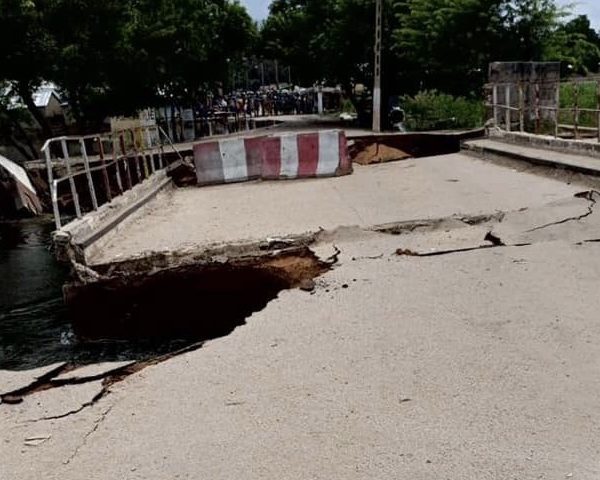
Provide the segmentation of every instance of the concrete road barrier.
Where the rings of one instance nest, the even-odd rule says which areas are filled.
[[[253,137],[251,138],[244,138],[226,139],[218,141],[202,142],[194,145],[194,155],[197,179],[199,185],[205,185],[241,182],[257,179],[261,177],[263,153],[263,137]]]
[[[350,174],[353,168],[348,154],[347,141],[343,131],[323,131],[312,133],[294,133],[262,137],[227,139],[217,141],[197,143],[194,147],[195,166],[199,185],[217,184],[246,181],[260,178],[265,179],[286,179],[334,176]]]
[[[316,133],[286,134],[264,138],[264,156],[262,177],[266,179],[305,178],[341,175],[351,173],[351,163],[348,156],[346,136],[343,131],[324,131]]]

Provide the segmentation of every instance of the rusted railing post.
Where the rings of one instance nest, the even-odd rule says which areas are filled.
[[[96,139],[99,145],[99,156],[102,167],[103,180],[105,191],[106,197],[109,202],[112,201],[112,193],[109,180],[105,158],[104,148],[103,143],[102,137],[97,137]]]
[[[74,206],[77,218],[81,218],[81,210],[77,191],[75,183],[74,178],[72,174],[69,155],[66,140],[62,138],[61,142],[61,146],[67,174],[69,180],[70,188],[74,204]]]
[[[93,206],[94,210],[98,210],[98,204],[94,185],[89,163],[89,159],[87,153],[85,141],[82,137],[80,140],[81,151],[83,159],[85,172],[87,178],[89,191]]]

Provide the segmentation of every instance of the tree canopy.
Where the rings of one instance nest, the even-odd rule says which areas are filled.
[[[427,88],[463,95],[478,95],[487,74],[487,65],[493,61],[531,61],[554,60],[569,62],[575,72],[584,73],[598,70],[599,37],[585,16],[566,21],[568,11],[558,6],[555,0],[384,0],[384,80],[388,87],[400,93],[414,93]],[[299,81],[306,83],[324,79],[343,83],[351,80],[369,83],[371,79],[375,0],[275,0],[262,30],[262,47],[265,53],[293,66]]]
[[[371,85],[372,75],[375,0],[273,0],[268,18],[258,27],[244,8],[235,0],[0,0],[0,96],[19,95],[48,137],[50,130],[32,100],[32,93],[45,81],[56,83],[80,125],[95,125],[107,116],[133,113],[138,109],[170,101],[189,105],[217,86],[227,87],[236,65],[248,65],[249,59],[269,59],[291,68],[293,82],[306,86],[320,82]],[[600,37],[585,16],[572,17],[553,0],[384,0],[384,89],[391,94],[413,94],[424,89],[478,98],[490,61],[562,60],[566,73],[585,74],[598,71],[600,56]],[[0,131],[15,138],[23,136],[15,121],[17,114],[9,112],[11,102],[0,101]]]
[[[163,96],[190,103],[204,90],[212,87],[226,76],[229,61],[253,52],[258,35],[257,27],[244,8],[237,1],[219,0],[0,0],[0,30],[3,36],[0,46],[0,80],[10,85],[12,92],[20,95],[44,129],[44,123],[31,102],[31,95],[43,81],[51,81],[59,86],[78,120],[96,122],[108,115],[133,113],[136,109],[156,105]]]

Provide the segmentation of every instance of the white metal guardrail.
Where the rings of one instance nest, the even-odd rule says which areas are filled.
[[[101,205],[111,202],[113,198],[122,194],[150,177],[156,172],[165,168],[164,148],[167,143],[179,154],[168,136],[159,126],[148,126],[121,130],[110,133],[76,136],[64,136],[47,140],[41,150],[45,157],[48,182],[57,231],[70,221],[63,221],[59,190],[63,184],[68,183],[68,193],[72,198],[75,217],[80,218],[89,211],[97,210]],[[54,167],[64,167],[64,175],[54,179]]]

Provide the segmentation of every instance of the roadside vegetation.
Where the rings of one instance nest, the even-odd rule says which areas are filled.
[[[559,123],[569,125],[574,125],[575,121],[575,112],[571,110],[576,107],[580,109],[590,109],[594,110],[598,108],[599,95],[598,88],[598,83],[595,81],[577,81],[576,83],[570,82],[561,85],[560,96],[560,106],[562,110],[559,117]],[[598,114],[584,111],[578,113],[578,126],[597,128],[598,124]]]
[[[194,105],[211,92],[226,92],[264,60],[277,61],[287,80],[298,86],[341,85],[355,106],[360,105],[353,96],[355,85],[373,85],[374,0],[273,0],[268,18],[260,24],[254,23],[243,6],[233,0],[5,0],[0,0],[0,30],[4,34],[0,47],[0,133],[2,140],[18,144],[20,149],[29,149],[10,99],[19,96],[45,136],[50,136],[50,127],[31,100],[32,93],[44,82],[55,83],[81,131],[92,129],[109,116],[131,114],[140,109],[165,104]],[[416,128],[427,128],[453,118],[458,128],[478,123],[480,108],[473,102],[480,101],[490,61],[563,61],[565,75],[587,75],[598,71],[600,59],[600,38],[585,16],[574,17],[552,0],[384,0],[383,96],[403,96]]]
[[[414,96],[405,96],[400,100],[406,114],[406,126],[408,130],[419,131],[446,129],[469,129],[483,126],[485,113],[484,104],[478,99],[468,99],[464,97],[456,97],[433,90],[420,92]]]

